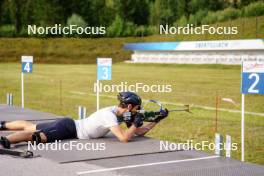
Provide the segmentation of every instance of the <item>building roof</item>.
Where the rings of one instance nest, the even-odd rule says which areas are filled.
[[[226,40],[204,41],[192,41],[170,42],[154,42],[132,43],[128,43],[124,45],[124,49],[128,50],[141,51],[185,51],[206,50],[264,50],[264,39],[251,39],[247,40]]]

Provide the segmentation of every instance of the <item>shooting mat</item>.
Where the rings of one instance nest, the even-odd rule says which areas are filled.
[[[33,121],[50,120],[62,117],[61,116],[53,115],[55,114],[41,112],[29,109],[23,109],[19,107],[3,105],[0,105],[0,121],[5,121],[24,120]]]

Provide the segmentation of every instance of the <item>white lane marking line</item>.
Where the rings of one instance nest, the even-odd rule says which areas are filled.
[[[84,95],[88,93],[77,91],[69,91],[69,93],[81,95]]]
[[[175,160],[160,162],[149,163],[145,164],[135,165],[130,165],[119,167],[108,168],[102,169],[98,169],[87,171],[77,172],[77,175],[81,175],[94,173],[103,172],[112,171],[116,170],[127,169],[141,167],[149,166],[160,165],[176,163],[185,162],[194,161],[210,159],[219,158],[219,156],[207,156],[209,157],[204,157],[188,159],[180,160]]]

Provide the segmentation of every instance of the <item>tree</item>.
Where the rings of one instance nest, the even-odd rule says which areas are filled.
[[[73,6],[73,13],[76,13],[83,17],[83,18],[87,24],[88,25],[92,25],[94,24],[94,20],[93,13],[91,6],[92,6],[92,1],[90,0],[76,0]]]
[[[45,20],[47,24],[53,24],[60,23],[65,24],[67,20],[68,17],[72,14],[71,11],[67,12],[68,6],[67,8],[65,4],[67,4],[69,7],[71,4],[69,0],[46,0],[46,5],[44,6],[46,13],[46,20]],[[66,7],[66,11],[65,9]]]
[[[0,2],[0,25],[3,24],[10,24],[12,23],[10,10],[10,4],[8,0],[3,0],[1,1]]]
[[[81,16],[80,16],[76,14],[72,14],[72,16],[68,18],[67,23],[68,26],[72,25],[76,25],[82,27],[86,27],[87,24],[86,23]]]
[[[92,17],[91,21],[90,21],[92,25],[96,25],[107,26],[111,24],[115,16],[115,11],[112,5],[111,6],[111,2],[106,3],[108,2],[105,0],[93,0],[91,3],[90,9],[92,13]]]
[[[147,0],[115,0],[116,11],[118,15],[122,18],[127,22],[131,22],[137,25],[144,25],[148,24],[149,10],[149,1]]]
[[[222,0],[191,0],[189,3],[189,5],[191,9],[190,13],[194,14],[200,10],[215,11],[220,10],[224,8],[226,4],[226,2]]]
[[[124,22],[122,18],[117,15],[115,18],[115,19],[111,25],[111,26],[108,27],[108,36],[113,37],[117,37],[121,36],[124,29]]]
[[[191,13],[194,14],[199,10],[205,10],[203,9],[209,10],[209,5],[208,0],[191,0],[189,4],[191,8]]]
[[[171,23],[172,23],[181,18],[181,16],[183,15],[179,14],[178,8],[179,4],[179,1],[171,0],[167,0],[168,2],[168,6],[171,10],[172,15],[170,19],[169,18],[170,22]]]
[[[0,24],[1,26],[2,19],[3,9],[4,1],[0,1]]]
[[[208,5],[208,10],[215,11],[221,10],[225,8],[228,4],[228,3],[227,1],[219,0],[209,0],[207,1]]]
[[[250,3],[258,1],[259,0],[240,0],[240,2],[241,6],[245,6],[250,4]]]
[[[172,24],[174,20],[173,19],[173,13],[172,9],[171,9],[169,4],[169,0],[163,1],[165,0],[156,0],[155,2],[151,4],[150,9],[150,23],[153,25],[168,24]]]
[[[26,4],[26,0],[10,0],[10,8],[11,18],[13,23],[15,27],[15,34],[19,34],[22,28],[22,18],[25,2]]]
[[[27,0],[25,4],[25,5],[22,16],[22,20],[23,26],[30,25],[28,24],[44,25],[42,26],[46,25],[47,21],[47,12],[45,6],[46,8],[47,4],[45,0]]]

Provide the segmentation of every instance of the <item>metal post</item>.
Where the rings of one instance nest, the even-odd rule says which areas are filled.
[[[13,106],[13,94],[11,92],[9,95],[9,106]]]
[[[62,80],[60,80],[59,84],[60,82],[59,87],[59,91],[60,97],[59,98],[60,106],[60,110],[62,110]]]
[[[215,154],[221,156],[222,156],[223,150],[223,138],[221,134],[217,133],[215,133]]]
[[[80,106],[78,108],[78,115],[79,119],[82,119],[86,118],[86,107]]]
[[[86,107],[83,107],[83,112],[82,117],[83,119],[86,118]]]
[[[231,156],[232,144],[231,140],[231,136],[230,135],[226,135],[226,145],[225,143],[226,149],[226,157],[230,158]]]
[[[21,76],[21,107],[24,108],[24,74],[22,71]]]
[[[245,106],[244,108],[245,100],[245,96],[246,95],[242,94],[242,98],[241,109],[241,161],[244,161],[244,127],[245,129],[244,122],[244,114],[245,108],[244,110]]]
[[[97,112],[99,109],[99,80],[97,80]]]
[[[6,100],[7,98],[6,104],[9,105],[9,93],[7,93],[7,95]]]
[[[7,105],[9,106],[13,106],[13,94],[11,93],[7,93]]]

